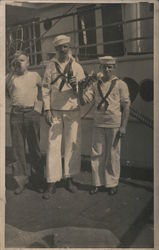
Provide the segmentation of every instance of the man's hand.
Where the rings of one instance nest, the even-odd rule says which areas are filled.
[[[113,147],[116,148],[116,146],[117,146],[120,139],[125,136],[126,132],[126,128],[121,126],[118,131],[116,135],[114,140]]]
[[[126,134],[126,128],[121,126],[119,130],[120,136],[121,137],[125,136]]]
[[[70,78],[72,79],[69,80],[69,83],[75,93],[76,93],[77,88],[76,90],[77,85],[76,82],[76,77],[74,76]]]
[[[46,110],[48,111],[45,111],[45,119],[46,123],[50,126],[52,125],[52,114],[50,110]]]

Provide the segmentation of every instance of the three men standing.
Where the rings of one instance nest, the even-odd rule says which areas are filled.
[[[94,187],[89,194],[94,194],[98,192],[101,186],[105,186],[111,195],[116,194],[120,175],[120,138],[126,133],[126,129],[129,113],[130,100],[127,85],[114,75],[116,62],[114,58],[110,56],[101,57],[99,60],[103,75],[100,79],[87,87],[82,91],[82,81],[85,77],[82,66],[71,56],[70,43],[70,37],[63,35],[55,37],[54,44],[56,51],[56,56],[49,63],[46,68],[42,85],[42,94],[44,106],[45,119],[49,127],[49,133],[45,175],[47,183],[47,187],[43,195],[43,199],[50,199],[52,195],[56,190],[56,182],[61,180],[64,177],[66,181],[66,189],[73,193],[77,190],[73,182],[73,176],[77,175],[80,171],[81,159],[81,129],[80,102],[82,99],[82,104],[90,102],[94,99],[96,107],[94,115],[94,124],[92,140],[92,152],[91,156],[92,174]],[[25,136],[27,139],[31,158],[34,165],[40,164],[41,155],[39,146],[40,122],[39,114],[35,110],[35,104],[38,92],[38,86],[41,86],[40,77],[37,73],[28,71],[29,57],[22,52],[16,56],[20,66],[16,66],[16,71],[8,78],[7,87],[12,100],[11,127],[13,146],[15,161],[14,166],[16,178],[19,186],[15,193],[21,193],[28,182],[28,176],[25,155]],[[61,160],[64,155],[64,165]]]
[[[78,96],[78,82],[85,77],[84,72],[80,64],[79,65],[71,55],[70,46],[70,37],[63,35],[55,37],[54,44],[56,51],[56,57],[52,59],[46,68],[43,81],[43,86],[42,90],[45,114],[46,121],[50,127],[49,130],[49,134],[46,165],[46,172],[47,188],[43,196],[44,199],[49,199],[56,190],[55,187],[55,183],[63,177],[66,179],[66,188],[71,192],[76,192],[72,177],[80,172],[81,156],[81,131],[80,110]],[[62,168],[62,155],[64,155],[64,168]]]

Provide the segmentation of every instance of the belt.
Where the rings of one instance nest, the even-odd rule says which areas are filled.
[[[19,112],[17,111],[22,112],[26,112],[30,111],[34,109],[34,106],[24,106],[26,107],[22,106],[14,106],[16,105],[12,106],[12,111]]]

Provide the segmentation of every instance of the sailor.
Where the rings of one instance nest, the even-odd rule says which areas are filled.
[[[128,87],[127,87],[126,83],[119,79],[115,74],[116,63],[116,59],[111,56],[105,56],[99,58],[100,67],[102,72],[99,74],[100,76],[98,80],[81,92],[82,94],[81,99],[83,103],[90,103],[94,98],[96,107],[94,115],[94,123],[92,141],[91,163],[92,167],[92,179],[94,187],[90,192],[90,194],[95,194],[102,189],[107,190],[111,196],[112,195],[117,193],[120,174],[120,139],[124,136],[126,132],[126,128],[128,120],[130,103]]]
[[[80,111],[78,97],[78,82],[85,77],[83,69],[81,65],[75,61],[71,54],[70,43],[70,37],[63,35],[59,35],[53,41],[56,51],[56,55],[48,64],[44,75],[42,92],[43,96],[45,115],[46,122],[50,126],[49,131],[46,166],[46,172],[47,188],[43,195],[43,199],[49,199],[56,190],[56,182],[61,180],[62,176],[66,181],[66,189],[72,193],[76,191],[76,187],[73,182],[73,177],[80,172],[81,152],[80,148],[81,146],[81,130]],[[62,155],[64,155],[64,166],[62,166]]]

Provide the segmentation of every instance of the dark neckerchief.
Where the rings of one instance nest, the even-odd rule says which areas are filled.
[[[59,74],[51,83],[51,85],[52,85],[57,82],[58,79],[61,78],[62,78],[59,88],[60,93],[61,91],[64,86],[64,85],[67,81],[67,79],[69,83],[69,81],[72,76],[71,67],[72,67],[72,63],[73,61],[71,57],[68,63],[65,67],[64,72],[61,72],[60,66],[59,65],[56,61],[54,62],[55,64],[56,69]]]
[[[109,105],[108,101],[107,100],[107,99],[115,85],[117,80],[117,78],[112,80],[111,79],[111,84],[108,91],[105,95],[104,97],[101,87],[101,80],[98,81],[97,84],[98,91],[100,96],[102,100],[100,102],[97,106],[97,110],[100,110],[103,103],[104,103],[104,110],[106,111]]]

